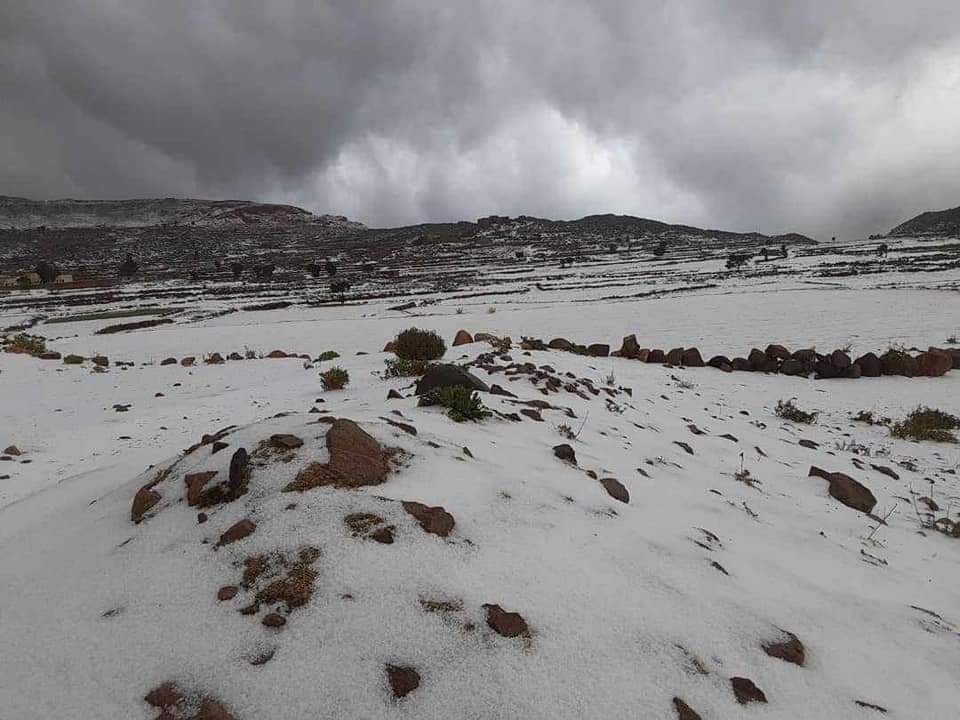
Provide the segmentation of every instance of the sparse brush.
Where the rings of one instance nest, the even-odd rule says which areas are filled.
[[[675,385],[679,388],[687,390],[691,390],[696,388],[696,385],[692,382],[685,380],[678,380]]]
[[[431,365],[431,362],[422,360],[412,360],[398,357],[385,360],[386,368],[384,372],[384,377],[388,378],[401,377],[418,377],[423,375]]]
[[[958,344],[957,334],[954,334],[945,339],[946,344],[954,345]]]
[[[493,414],[481,403],[478,393],[462,386],[436,388],[421,398],[421,405],[439,405],[448,409],[447,415],[456,422],[473,421],[479,421]]]
[[[810,412],[802,410],[796,403],[794,398],[787,400],[779,400],[776,406],[775,411],[776,415],[782,418],[793,422],[805,424],[811,424],[815,422],[818,414],[817,412]]]
[[[320,354],[317,359],[318,362],[324,362],[332,360],[340,357],[339,353],[333,350],[329,350]]]
[[[33,355],[38,355],[46,352],[45,339],[41,337],[27,334],[28,333],[21,333],[13,337],[8,347],[8,351]]]
[[[436,360],[443,356],[446,351],[446,346],[444,341],[436,332],[414,328],[410,328],[398,334],[396,338],[394,352],[398,358],[414,361],[431,361]]]
[[[457,315],[462,315],[464,312],[464,308],[462,307],[457,307],[455,312],[456,312]]]
[[[556,427],[559,434],[565,438],[572,441],[576,439],[576,434],[573,430],[570,425],[566,424],[561,424]]]
[[[864,411],[862,410],[852,417],[854,421],[861,422],[871,425],[889,425],[891,421],[889,418],[881,417],[875,417],[873,411]]]
[[[609,386],[614,386],[616,383],[616,379],[615,374],[612,370],[605,378],[606,384]]]
[[[958,438],[950,431],[960,428],[960,418],[940,410],[921,406],[912,411],[906,418],[893,424],[890,428],[890,432],[893,437],[917,441],[928,440],[938,442],[956,443]]]
[[[338,367],[334,367],[320,374],[324,388],[328,390],[336,390],[341,389],[349,383],[349,373],[345,369]]]

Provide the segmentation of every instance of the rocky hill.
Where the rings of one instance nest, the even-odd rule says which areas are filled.
[[[922,213],[892,229],[887,235],[891,237],[920,237],[924,236],[960,238],[960,207],[939,211],[929,211]]]
[[[202,227],[320,225],[342,225],[359,231],[365,227],[342,216],[315,215],[301,208],[289,205],[230,200],[218,201],[173,198],[118,200],[80,200],[68,199],[44,201],[17,197],[0,196],[0,228],[19,230],[43,227],[51,229],[60,228],[186,226]]]

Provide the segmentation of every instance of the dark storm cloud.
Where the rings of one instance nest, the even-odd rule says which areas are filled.
[[[523,213],[564,217],[611,210],[725,228],[849,235],[883,230],[918,211],[960,204],[960,4],[946,0],[859,0],[776,3],[767,0],[607,1],[473,0],[469,2],[249,0],[93,0],[66,2],[14,0],[0,7],[0,193],[39,197],[228,196],[289,201],[379,224]]]

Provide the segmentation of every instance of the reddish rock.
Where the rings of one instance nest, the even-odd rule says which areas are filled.
[[[784,630],[785,639],[780,640],[773,642],[763,643],[762,648],[767,655],[802,667],[805,663],[805,648],[797,636]]]
[[[851,360],[848,354],[844,351],[839,349],[834,351],[829,357],[834,368],[842,371],[851,365]]]
[[[829,485],[828,491],[830,495],[848,507],[867,513],[871,513],[877,502],[875,497],[870,490],[860,483],[847,475],[835,472],[831,473],[812,465],[807,476],[820,477],[828,481]]]
[[[727,357],[722,355],[718,355],[710,358],[707,362],[707,366],[717,368],[719,369],[724,366],[731,366],[731,360]]]
[[[797,376],[806,375],[807,373],[802,363],[798,360],[794,358],[788,358],[783,360],[778,371],[782,374],[790,376]]]
[[[587,346],[586,354],[592,357],[607,357],[610,353],[610,348],[608,344],[594,343]]]
[[[200,502],[203,490],[206,484],[218,474],[218,471],[213,470],[188,474],[183,477],[187,488],[187,501],[189,506],[196,506]]]
[[[882,374],[880,360],[874,353],[869,352],[856,359],[855,364],[860,367],[862,376],[867,377],[878,377]]]
[[[765,354],[768,358],[780,360],[784,360],[790,357],[791,355],[787,348],[782,345],[775,344],[771,344],[766,347]]]
[[[617,480],[611,477],[599,479],[600,483],[611,497],[623,503],[629,503],[630,496],[624,485]]]
[[[177,364],[177,359],[173,357],[168,357],[161,361],[160,364],[162,366],[167,366]]]
[[[160,501],[162,496],[148,485],[139,489],[134,498],[131,509],[131,520],[136,523],[140,523],[145,514],[151,509]]]
[[[465,344],[470,344],[474,342],[474,338],[472,336],[468,331],[461,329],[456,334],[452,344],[454,347]]]
[[[270,444],[273,448],[288,450],[297,449],[303,445],[303,440],[296,436],[291,434],[275,434],[270,437]]]
[[[931,347],[927,352],[922,353],[916,357],[917,365],[917,374],[926,377],[940,377],[953,368],[953,358],[948,354]]]
[[[288,354],[284,351],[277,349],[272,351],[266,355],[267,358],[274,359],[287,358]]]
[[[918,367],[915,359],[908,354],[897,350],[889,350],[879,358],[881,373],[884,375],[893,375],[911,377],[917,374]]]
[[[574,449],[568,444],[561,444],[553,447],[554,456],[562,460],[576,465],[577,463],[576,455]]]
[[[529,636],[529,629],[525,620],[519,613],[505,611],[499,604],[483,604],[487,614],[487,625],[501,636],[512,638],[520,636]]]
[[[666,362],[666,355],[662,349],[650,349],[647,358],[647,363],[657,364],[661,364]]]
[[[279,628],[284,626],[287,621],[285,617],[277,613],[268,613],[262,620],[262,624],[267,627],[274,628]]]
[[[705,364],[699,351],[697,348],[686,348],[682,355],[682,365],[689,367],[704,367]]]
[[[701,716],[689,707],[683,700],[678,697],[673,697],[673,704],[676,711],[678,720],[702,720]]]
[[[402,506],[406,512],[416,518],[424,531],[443,537],[447,537],[454,527],[455,523],[454,517],[443,508],[438,506],[432,507],[417,502],[403,501]]]
[[[395,526],[385,526],[376,529],[367,535],[369,538],[381,544],[393,544],[394,540],[395,530]]]
[[[645,348],[640,348],[637,352],[634,359],[635,359],[641,362],[648,362],[649,353],[649,349]]]
[[[640,348],[636,336],[633,334],[623,337],[621,347],[618,352],[620,357],[632,359],[637,358]]]
[[[189,367],[194,365],[196,359],[192,356],[181,358],[180,365],[184,367]]]
[[[762,371],[770,359],[766,354],[757,348],[753,348],[748,355],[748,360],[753,371]]]
[[[748,359],[740,357],[736,357],[730,362],[731,366],[734,371],[743,372],[747,372],[754,370]]]
[[[46,351],[38,355],[38,358],[44,360],[59,360],[63,358],[60,352],[54,351]]]
[[[732,677],[731,684],[738,703],[745,705],[752,702],[767,703],[766,697],[762,690],[755,685],[753,681],[747,678],[739,677]]]
[[[311,463],[299,473],[295,479],[285,487],[285,491],[303,491],[324,485],[351,488],[384,483],[389,472],[388,455],[376,440],[350,419],[334,419],[326,436],[326,442],[330,457],[328,464]]]
[[[180,703],[183,697],[174,683],[168,682],[155,688],[146,694],[143,700],[150,705],[157,708],[170,708]]]
[[[395,698],[399,699],[404,697],[419,687],[421,679],[419,674],[413,667],[388,664],[385,669],[389,685]]]
[[[238,586],[225,586],[218,589],[217,597],[219,601],[227,601],[233,599],[238,593]]]
[[[17,446],[12,445],[3,450],[3,454],[13,456],[21,456],[22,452]]]
[[[237,522],[221,534],[218,545],[223,546],[237,541],[247,537],[255,531],[257,526],[252,520],[246,518]]]
[[[667,364],[678,366],[682,364],[684,348],[674,348],[666,353],[665,360]]]
[[[566,351],[572,351],[574,344],[570,341],[563,338],[553,338],[548,344],[548,348],[551,349]]]
[[[102,367],[107,367],[111,364],[108,358],[104,356],[95,356],[91,358],[91,360],[95,366]]]
[[[81,356],[73,354],[69,354],[63,357],[63,363],[70,365],[78,365],[84,363],[84,358]]]
[[[534,420],[539,422],[543,422],[543,419],[541,413],[538,409],[530,408],[523,408],[519,410],[521,414]]]
[[[191,720],[235,720],[234,716],[218,701],[211,698],[203,698],[199,710]]]
[[[389,341],[384,347],[382,352],[387,352],[391,353],[395,352],[396,345],[395,341]]]

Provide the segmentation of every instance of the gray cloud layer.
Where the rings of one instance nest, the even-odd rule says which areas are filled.
[[[839,2],[744,0],[392,0],[73,0],[13,0],[0,6],[0,193],[42,197],[204,196],[282,200],[380,225],[525,213],[562,218],[611,211],[724,228],[848,236],[883,230],[919,211],[960,205],[960,4],[952,0],[846,0]]]

